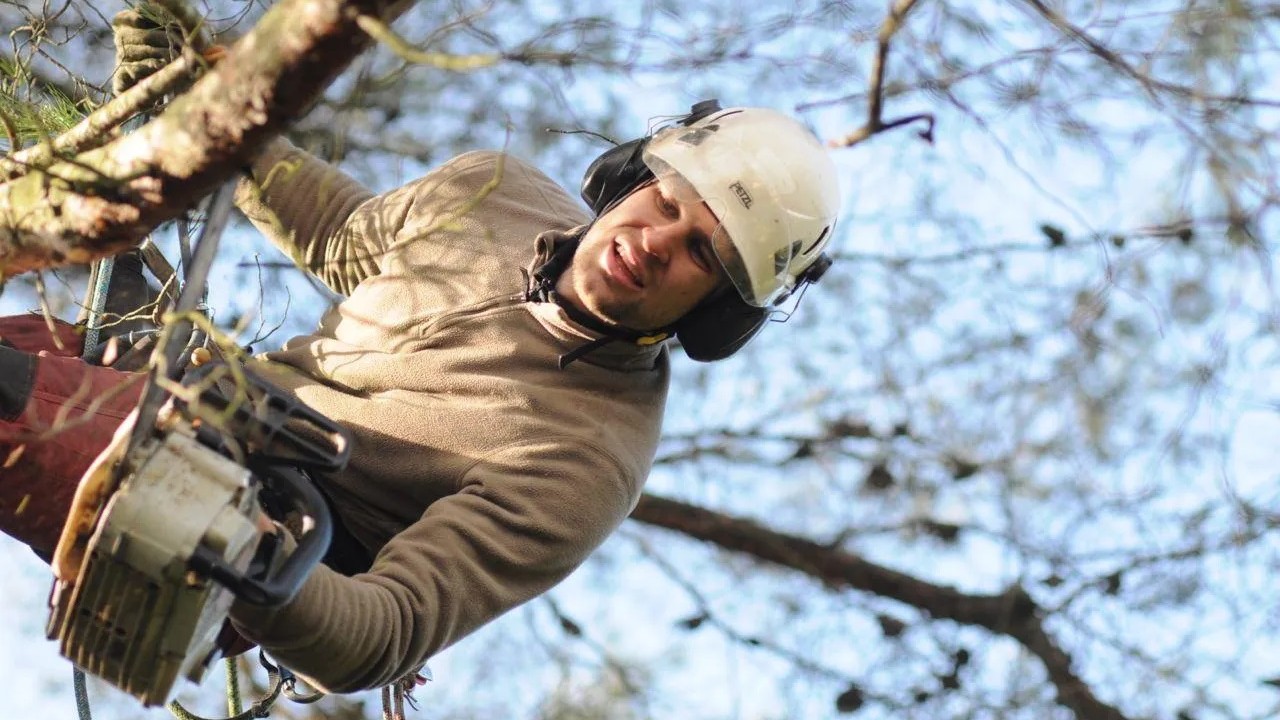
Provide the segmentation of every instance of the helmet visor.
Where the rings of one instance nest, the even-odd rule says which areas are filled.
[[[710,244],[717,260],[736,291],[745,299],[753,297],[754,288],[750,272],[744,259],[723,221],[728,205],[724,197],[707,197],[702,194],[680,173],[656,156],[646,155],[645,162],[653,172],[663,195],[681,204],[700,204],[706,206],[719,223],[710,237]],[[757,303],[748,300],[752,305]]]
[[[724,120],[702,127],[675,127],[658,132],[647,145],[642,159],[658,179],[676,177],[715,214],[725,232],[717,234],[715,246],[718,257],[745,303],[764,308],[777,302],[794,288],[799,274],[819,254],[834,220],[835,182],[823,173],[810,173],[808,165],[796,165],[782,150],[749,139],[799,133],[789,119],[774,133],[771,125],[762,129],[734,128],[729,121],[740,116],[726,111]],[[818,141],[804,130],[801,147],[830,163]]]

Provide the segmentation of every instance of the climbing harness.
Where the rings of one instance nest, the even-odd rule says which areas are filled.
[[[214,719],[201,716],[190,711],[175,700],[169,703],[168,709],[179,720],[249,720],[253,718],[267,718],[274,705],[282,695],[296,703],[303,704],[313,703],[325,696],[321,692],[301,693],[296,690],[297,678],[290,671],[269,661],[264,652],[258,651],[259,664],[268,672],[267,690],[265,695],[247,708],[243,707],[239,692],[238,667],[234,658],[228,658],[224,661],[227,674],[227,717]]]

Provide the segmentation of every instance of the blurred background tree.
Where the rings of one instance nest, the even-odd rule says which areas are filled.
[[[497,0],[417,4],[393,27],[415,49],[452,54],[498,54],[496,65],[459,73],[416,64],[384,45],[359,57],[288,135],[378,190],[391,189],[464,149],[501,146],[534,161],[571,189],[605,140],[626,140],[705,97],[794,111],[834,144],[846,203],[832,272],[804,296],[799,313],[714,369],[678,358],[666,435],[646,498],[625,528],[568,582],[432,661],[436,682],[418,691],[421,718],[1197,718],[1270,718],[1280,713],[1280,510],[1276,262],[1278,47],[1280,3],[1202,0],[919,2],[608,2]],[[113,2],[0,0],[8,42],[0,51],[7,151],[56,134],[107,97]],[[311,325],[331,300],[242,226],[225,249],[211,298],[222,326],[249,328],[243,341],[270,346]],[[3,684],[43,683],[25,705],[70,714],[69,674],[30,668],[30,657],[57,654],[37,637],[45,571],[10,542],[0,548],[21,583],[6,599],[12,617],[28,619]],[[13,278],[2,299],[9,312],[43,303],[55,314],[75,315],[84,273],[66,268]],[[261,1],[209,0],[194,7],[223,41],[246,33],[268,5]],[[376,718],[372,694],[279,709],[281,718]],[[99,717],[140,717],[131,702],[95,685]],[[219,708],[217,678],[182,693],[194,707]]]

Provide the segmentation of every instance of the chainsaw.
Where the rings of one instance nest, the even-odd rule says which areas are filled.
[[[234,183],[225,183],[210,201],[208,216],[175,307],[175,324],[152,354],[151,372],[138,405],[81,478],[51,562],[54,575],[47,634],[73,664],[138,698],[146,706],[166,703],[179,676],[197,682],[224,650],[223,628],[234,600],[271,608],[289,602],[327,551],[333,530],[327,504],[306,473],[336,471],[345,466],[351,445],[347,431],[243,366],[211,362],[188,372],[186,358],[205,340],[185,316],[198,311],[220,232],[226,223]],[[285,523],[296,537],[296,547],[289,551],[274,522]]]
[[[171,401],[144,440],[131,450],[127,447],[136,427],[136,410],[81,480],[52,562],[55,577],[47,632],[68,660],[150,705],[166,703],[180,675],[196,683],[222,652],[218,639],[233,600],[274,607],[289,601],[328,548],[332,530],[325,501],[302,470],[333,471],[345,465],[349,444],[345,430],[245,369],[235,384],[246,391],[238,402],[227,401],[217,390],[205,390],[196,402]],[[296,547],[286,557],[272,517],[303,528]],[[195,386],[207,384],[197,372],[187,380]]]

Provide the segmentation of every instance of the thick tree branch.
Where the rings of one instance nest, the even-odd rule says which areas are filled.
[[[1056,644],[1043,627],[1044,610],[1020,587],[1014,586],[997,595],[974,595],[924,581],[808,539],[774,531],[755,522],[647,493],[630,517],[638,521],[672,530],[734,552],[739,552],[804,573],[834,589],[846,588],[869,592],[913,606],[935,618],[979,627],[1013,637],[1041,660],[1061,702],[1083,720],[1126,720],[1119,710],[1102,702],[1072,668],[1072,658]]]
[[[98,149],[0,185],[0,280],[28,270],[105,257],[137,244],[151,228],[174,217],[246,164],[254,153],[301,115],[335,78],[372,40],[357,26],[360,16],[372,16],[390,22],[412,4],[412,0],[285,0],[272,8],[216,67],[149,124]]]

